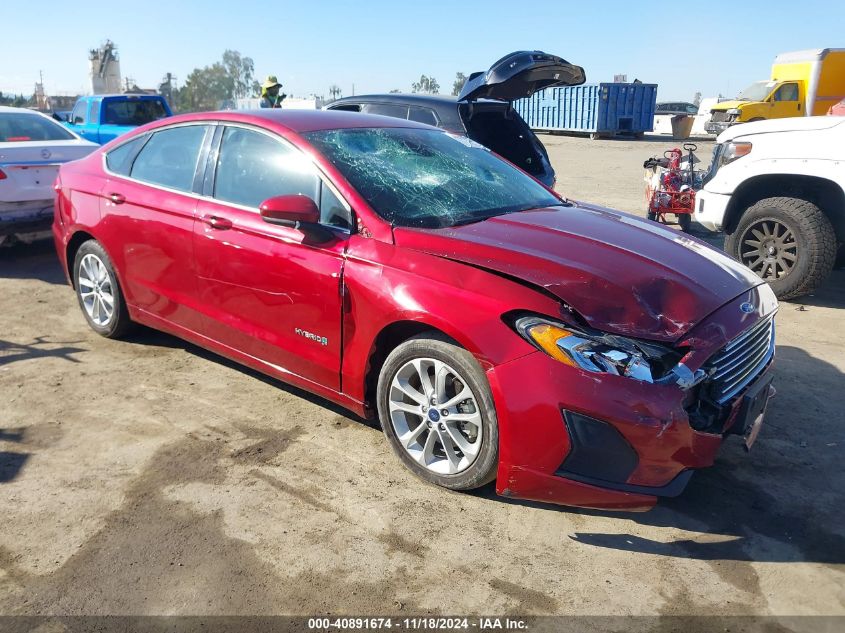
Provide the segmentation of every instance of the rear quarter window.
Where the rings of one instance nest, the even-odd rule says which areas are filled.
[[[134,139],[112,150],[106,154],[106,163],[108,170],[114,173],[125,176],[129,176],[135,157],[142,146],[148,140],[149,136],[145,135]]]
[[[330,105],[328,109],[332,110],[343,111],[361,112],[361,104],[354,104],[346,103],[342,104],[332,106]]]

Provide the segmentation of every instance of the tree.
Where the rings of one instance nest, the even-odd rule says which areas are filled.
[[[222,63],[232,83],[232,92],[229,98],[234,99],[247,97],[252,92],[254,80],[254,63],[251,57],[243,57],[238,51],[230,50],[226,50],[223,54]]]
[[[209,66],[194,69],[188,76],[183,87],[178,92],[177,102],[179,111],[204,111],[215,110],[221,107],[222,102],[232,98],[233,88],[233,83],[224,66],[219,62]]]
[[[453,84],[452,93],[450,93],[454,96],[458,96],[460,93],[468,78],[461,72],[457,72],[455,80]]]
[[[177,109],[184,112],[213,110],[221,108],[226,102],[230,103],[236,99],[258,94],[260,87],[254,77],[254,64],[251,58],[242,56],[238,51],[226,50],[223,54],[222,61],[202,68],[196,68],[189,74],[181,88],[173,93],[173,99]]]
[[[35,99],[34,95],[28,97],[24,97],[23,94],[15,95],[5,95],[0,91],[0,105],[15,107],[30,107],[35,104]]]
[[[421,92],[425,93],[434,94],[438,93],[440,87],[435,78],[424,75],[421,75],[420,82],[412,82],[412,92],[417,93]]]

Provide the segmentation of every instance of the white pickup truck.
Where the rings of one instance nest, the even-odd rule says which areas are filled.
[[[807,294],[819,286],[830,273],[845,240],[845,117],[819,116],[769,120],[732,126],[718,136],[712,163],[703,188],[696,196],[695,219],[707,229],[726,232],[725,250],[768,282],[779,299],[787,299]]]

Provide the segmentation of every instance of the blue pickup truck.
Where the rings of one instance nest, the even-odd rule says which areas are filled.
[[[173,115],[165,99],[157,95],[116,94],[114,95],[95,95],[82,97],[78,99],[69,118],[65,125],[84,138],[90,141],[103,144],[141,125]]]

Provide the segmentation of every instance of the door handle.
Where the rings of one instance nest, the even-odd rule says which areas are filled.
[[[207,225],[214,229],[222,230],[231,229],[233,225],[231,220],[221,217],[212,215],[210,216],[205,216],[203,220]]]
[[[111,193],[108,197],[111,202],[116,205],[123,204],[126,200],[125,196],[119,193]]]

